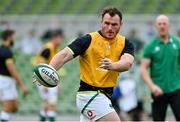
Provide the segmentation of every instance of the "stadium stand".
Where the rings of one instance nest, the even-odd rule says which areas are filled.
[[[75,0],[77,1],[71,0],[27,0],[29,1],[23,0],[5,0],[0,2],[0,14],[33,14],[31,15],[38,14],[97,14],[103,7],[108,6],[115,6],[121,9],[126,13],[128,14],[139,13],[143,14],[154,13],[166,13],[173,14],[177,13],[180,9],[179,1],[177,0],[172,0],[168,2],[163,0],[150,0],[152,1],[144,0],[98,0],[94,1],[90,0]]]

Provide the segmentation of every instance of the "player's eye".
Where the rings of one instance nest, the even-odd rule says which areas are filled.
[[[114,26],[117,26],[117,23],[113,23],[110,25]]]
[[[166,25],[166,23],[163,23],[163,25]]]
[[[110,25],[110,23],[109,22],[105,22],[106,25]]]

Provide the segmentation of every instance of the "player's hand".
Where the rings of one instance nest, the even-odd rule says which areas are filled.
[[[103,58],[105,59],[102,59],[100,63],[100,67],[98,67],[104,69],[109,70],[113,70],[115,67],[114,63],[110,60],[112,59],[107,58]]]
[[[48,93],[48,88],[47,87],[43,87],[43,89],[44,93]]]
[[[29,92],[27,87],[24,85],[22,86],[21,87],[21,88],[23,96],[27,96]]]
[[[162,89],[158,86],[157,85],[153,85],[151,89],[152,92],[154,96],[159,96],[163,94],[163,93]]]

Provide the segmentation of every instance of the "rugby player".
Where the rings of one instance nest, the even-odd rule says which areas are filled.
[[[11,47],[13,46],[15,39],[15,32],[12,30],[6,30],[4,31],[3,31],[1,36],[2,38],[2,45],[0,45],[0,99],[2,102],[2,110],[0,114],[0,117],[1,121],[8,121],[10,118],[10,114],[16,112],[18,109],[18,103],[17,99],[18,95],[17,94],[16,83],[18,84],[24,96],[25,96],[28,94],[28,90],[24,83],[20,77],[18,71],[16,70],[13,56],[13,52],[11,51]]]
[[[101,30],[94,32],[92,32],[84,36],[78,38],[65,48],[61,51],[56,54],[49,64],[57,70],[63,66],[67,62],[78,56],[79,56],[80,66],[80,87],[77,94],[76,99],[77,107],[81,113],[80,120],[81,122],[96,121],[120,121],[119,117],[112,106],[111,100],[111,96],[113,91],[113,87],[116,86],[117,79],[120,72],[128,71],[133,63],[134,59],[134,47],[131,42],[122,35],[118,34],[120,29],[122,25],[122,13],[118,9],[114,8],[105,8],[102,13]]]
[[[49,88],[42,86],[38,86],[38,89],[41,97],[43,101],[43,107],[41,111],[40,112],[40,121],[46,121],[46,119],[49,119],[51,121],[55,121],[56,113],[56,108],[58,93],[59,89],[57,85],[57,87]],[[44,63],[49,64],[49,63],[52,58],[57,52],[58,48],[61,44],[63,40],[63,32],[61,31],[55,31],[57,32],[53,32],[51,36],[51,40],[47,43],[45,45],[38,55],[36,56],[34,61],[34,65],[36,65],[40,63]]]

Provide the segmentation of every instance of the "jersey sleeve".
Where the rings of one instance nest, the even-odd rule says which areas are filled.
[[[78,38],[69,45],[68,44],[68,48],[72,51],[73,55],[74,58],[79,55],[83,54],[88,48],[91,42],[91,36],[88,34],[84,36]]]
[[[146,44],[143,51],[143,58],[150,59],[151,59],[152,56],[151,47],[149,44]]]
[[[43,51],[41,53],[41,57],[46,58],[44,59],[48,59],[50,56],[50,49],[48,48],[47,48],[43,49]]]
[[[179,56],[180,54],[180,37],[175,37],[177,38],[177,42],[179,51]]]
[[[125,46],[122,52],[122,56],[124,53],[132,54],[130,55],[134,56],[134,49],[135,51],[134,46],[128,39],[125,39]]]
[[[9,50],[7,50],[4,54],[6,64],[7,63],[8,63],[12,61],[13,59],[13,53]]]
[[[178,57],[179,67],[180,70],[180,37],[173,37],[175,38],[178,49],[178,55],[179,53]]]

